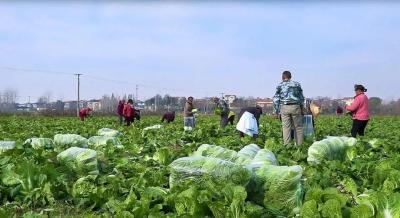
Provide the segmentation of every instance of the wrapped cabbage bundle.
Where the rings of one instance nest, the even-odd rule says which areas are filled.
[[[86,148],[87,146],[87,139],[79,135],[73,134],[58,134],[54,136],[54,143],[56,146],[65,147],[81,147]]]
[[[308,152],[308,156],[307,161],[311,164],[320,164],[324,160],[344,160],[346,156],[347,149],[355,145],[357,141],[355,138],[349,137],[329,137],[329,135],[326,139],[319,141],[315,142],[309,147]]]
[[[217,158],[207,157],[186,157],[175,160],[170,166],[171,168],[170,183],[171,189],[180,183],[185,181],[190,180],[197,182],[201,182],[203,177],[208,177],[215,181],[220,182],[231,182],[238,185],[246,185],[249,181],[251,176],[251,172],[244,167],[229,161],[223,160]]]
[[[122,148],[123,147],[121,143],[116,137],[104,136],[94,136],[88,139],[88,144],[89,146],[94,148],[99,147],[106,146],[109,144],[110,144],[118,148]]]
[[[29,138],[31,139],[27,139],[24,143],[26,145],[30,145],[32,148],[37,149],[52,149],[54,147],[54,143],[52,139],[48,138]]]
[[[235,161],[235,163],[239,164],[244,165],[250,164],[251,162],[257,154],[260,149],[257,145],[253,144],[249,144],[241,149],[237,154],[237,158]]]
[[[237,156],[237,152],[220,146],[206,144],[202,144],[194,153],[193,156],[199,156],[210,157],[219,158],[224,160],[233,161],[235,160]]]
[[[162,125],[152,125],[154,126],[150,126],[143,129],[143,131],[156,130],[162,128]]]
[[[64,164],[78,173],[88,174],[95,175],[99,174],[97,158],[97,152],[94,150],[84,148],[72,147],[62,152],[57,155],[57,159],[60,163]]]
[[[15,141],[0,141],[0,154],[1,154],[9,150],[10,150],[14,149],[16,145]]]
[[[99,132],[97,134],[100,136],[117,137],[119,136],[122,135],[122,133],[116,130],[108,128],[103,128],[97,131]]]
[[[250,164],[247,165],[249,168],[254,170],[260,168],[264,166],[273,165],[278,165],[278,162],[274,154],[270,151],[266,149],[260,149],[257,153],[253,159]]]
[[[303,195],[303,189],[301,181],[303,171],[301,166],[275,166],[271,165],[269,166],[265,166],[255,170],[254,181],[248,185],[249,195],[256,203],[262,204],[272,213],[276,216],[286,216],[291,213],[292,213],[295,208],[300,208],[301,206]]]

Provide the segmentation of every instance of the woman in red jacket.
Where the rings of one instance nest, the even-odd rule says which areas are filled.
[[[127,126],[130,126],[133,121],[134,123],[135,113],[135,109],[133,104],[133,100],[131,99],[130,98],[124,106],[123,110],[123,114],[125,118],[125,120],[127,124]]]
[[[357,135],[364,136],[365,129],[368,123],[369,119],[369,110],[368,97],[364,93],[368,90],[362,85],[355,85],[355,90],[356,96],[354,97],[354,101],[348,106],[346,106],[346,110],[350,111],[352,114],[353,124],[351,132],[352,137],[356,137]]]
[[[89,113],[93,110],[90,108],[82,108],[81,110],[80,108],[79,114],[80,120],[83,121],[91,114]]]

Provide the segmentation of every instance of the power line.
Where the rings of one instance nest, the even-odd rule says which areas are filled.
[[[208,91],[189,90],[187,89],[179,89],[163,87],[139,83],[132,83],[127,81],[123,81],[112,79],[97,76],[93,76],[92,74],[85,73],[84,77],[86,78],[107,82],[109,82],[121,84],[125,84],[144,87],[147,88],[156,90],[160,90],[178,92],[187,92],[191,93],[206,94],[207,96]],[[76,77],[76,73],[65,72],[59,71],[54,71],[35,69],[31,69],[12,67],[4,66],[0,66],[0,69],[10,70],[12,71],[31,72],[44,73],[48,74],[67,75],[71,76],[75,75]]]

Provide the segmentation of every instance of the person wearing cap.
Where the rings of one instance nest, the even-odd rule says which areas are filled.
[[[161,121],[162,122],[166,121],[168,123],[173,122],[175,119],[175,111],[171,111],[173,112],[168,112],[164,113],[164,114]]]
[[[368,97],[364,93],[368,91],[367,90],[363,85],[355,85],[354,88],[355,92],[355,96],[353,101],[350,105],[346,106],[346,110],[350,112],[351,112],[353,121],[351,132],[352,137],[357,137],[357,135],[362,136],[364,136],[365,129],[368,123],[369,119],[369,102]]]
[[[92,110],[91,108],[82,108],[81,110],[80,108],[79,115],[81,121],[85,121],[85,117],[86,119],[90,114]]]
[[[229,121],[229,114],[230,110],[228,105],[227,102],[222,99],[215,97],[213,100],[216,105],[216,110],[215,110],[218,115],[220,115],[220,124],[221,128],[225,128],[228,125]]]
[[[135,109],[133,104],[133,100],[132,99],[128,99],[127,103],[124,106],[123,110],[123,114],[125,118],[126,124],[128,126],[130,126],[133,121],[134,123],[135,115]]]
[[[195,119],[194,115],[196,111],[196,110],[194,107],[193,102],[194,98],[190,96],[187,100],[184,107],[184,129],[187,130],[192,130],[195,126]]]
[[[291,140],[291,129],[294,128],[296,135],[296,144],[300,145],[304,142],[303,130],[304,98],[302,89],[300,83],[291,80],[292,76],[289,71],[284,71],[282,74],[282,82],[277,86],[275,94],[273,98],[274,112],[276,118],[279,118],[279,114],[280,115],[282,122],[283,140],[285,145],[289,144]]]

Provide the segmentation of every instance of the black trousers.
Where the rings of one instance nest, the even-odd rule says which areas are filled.
[[[221,117],[220,124],[221,128],[225,128],[228,124],[229,122],[228,115],[221,115]]]
[[[353,122],[351,133],[352,137],[357,137],[357,135],[362,136],[364,136],[365,129],[368,123],[368,120],[358,120],[354,119]]]

